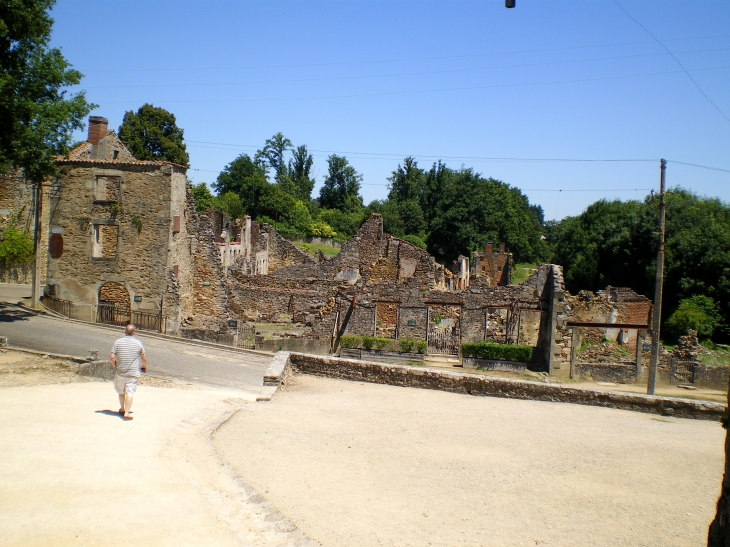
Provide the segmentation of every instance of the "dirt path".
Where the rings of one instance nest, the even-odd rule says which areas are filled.
[[[213,436],[216,449],[239,473],[310,536],[328,547],[500,545],[618,546],[704,546],[709,523],[713,518],[723,467],[723,428],[714,422],[662,418],[647,414],[585,406],[467,396],[434,391],[357,383],[297,375],[290,386],[265,405],[246,405]]]

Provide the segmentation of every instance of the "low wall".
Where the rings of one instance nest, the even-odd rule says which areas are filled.
[[[114,377],[114,370],[108,360],[98,360],[80,364],[77,370],[77,374],[84,376],[99,378],[107,380],[112,380]]]
[[[270,386],[280,385],[290,368],[296,372],[342,379],[400,386],[440,390],[479,396],[489,396],[590,405],[689,418],[718,420],[726,410],[726,404],[694,400],[574,388],[559,385],[502,378],[400,365],[390,365],[297,353],[283,354],[278,355],[277,366],[272,368],[272,375],[266,375]],[[282,372],[276,377],[273,368]]]
[[[375,350],[353,349],[342,348],[339,355],[344,358],[355,359],[373,362],[400,363],[404,364],[411,363],[421,363],[425,361],[425,355],[421,354],[392,352]]]
[[[575,363],[574,377],[579,378],[590,378],[596,381],[603,381],[617,383],[634,383],[636,380],[636,365],[599,363]]]
[[[326,341],[300,338],[282,338],[278,339],[256,339],[255,349],[275,353],[279,351],[292,351],[322,355],[329,355],[330,351],[330,344]]]
[[[696,365],[693,370],[693,384],[697,387],[721,390],[723,391],[728,389],[729,375],[730,368],[726,367],[716,367],[701,365]]]
[[[476,358],[470,358],[464,357],[462,360],[462,365],[464,369],[484,370],[515,372],[527,372],[527,364],[525,363],[497,360],[491,360]]]

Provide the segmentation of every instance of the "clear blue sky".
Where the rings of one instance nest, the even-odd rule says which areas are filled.
[[[277,131],[314,151],[318,193],[330,151],[345,155],[364,177],[362,192],[366,202],[386,197],[388,176],[406,154],[416,156],[423,167],[442,157],[449,167],[466,166],[520,188],[545,210],[547,220],[577,214],[598,198],[640,198],[658,185],[659,157],[730,169],[730,122],[711,105],[671,56],[611,0],[518,0],[516,9],[505,9],[503,0],[457,1],[238,2],[59,0],[51,15],[55,18],[53,42],[85,77],[81,86],[115,130],[126,112],[148,102],[172,111],[183,129],[191,159],[190,179],[212,183],[222,168],[242,152],[252,153]],[[730,1],[619,0],[623,7],[676,55],[708,97],[730,118]],[[730,201],[730,174],[669,163],[667,183]],[[654,162],[580,163],[493,161],[478,158],[650,159]]]

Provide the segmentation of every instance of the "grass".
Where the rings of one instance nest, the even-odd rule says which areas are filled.
[[[335,256],[339,254],[340,250],[339,248],[335,248],[330,246],[321,244],[301,243],[294,243],[295,246],[299,248],[299,249],[312,255],[316,255],[318,251],[322,251],[325,256],[330,258]]]
[[[715,350],[708,354],[701,353],[700,360],[703,365],[710,366],[722,366],[726,367],[730,366],[730,351]]]
[[[512,284],[520,284],[527,280],[534,272],[539,266],[537,263],[518,263],[513,266],[512,273]]]

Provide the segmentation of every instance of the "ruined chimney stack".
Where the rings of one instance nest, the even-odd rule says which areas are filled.
[[[89,119],[88,134],[87,141],[93,145],[97,145],[101,139],[103,139],[108,134],[108,121],[106,118],[98,116],[90,116]]]
[[[503,243],[499,245],[499,253],[504,253],[505,251],[505,244]]]
[[[492,255],[493,251],[493,246],[492,242],[487,242],[485,246],[485,250],[484,251],[486,256],[488,257]]]

